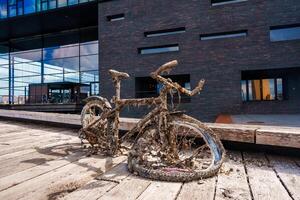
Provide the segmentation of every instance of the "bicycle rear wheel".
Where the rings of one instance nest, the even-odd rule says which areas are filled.
[[[135,172],[144,177],[157,180],[179,182],[185,182],[209,177],[213,176],[217,173],[221,166],[225,156],[225,151],[221,142],[209,127],[207,127],[197,120],[186,115],[174,116],[170,115],[168,118],[169,126],[167,139],[169,144],[165,145],[161,143],[160,135],[158,132],[157,123],[154,123],[143,130],[141,135],[137,140],[129,154],[128,159],[128,167],[131,172]],[[175,143],[175,148],[171,147]],[[169,138],[173,138],[172,142]]]

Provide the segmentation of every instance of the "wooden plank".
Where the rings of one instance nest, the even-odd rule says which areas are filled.
[[[42,145],[41,145],[38,147],[37,147],[26,149],[21,150],[12,152],[7,154],[1,155],[0,156],[0,162],[4,161],[9,162],[8,160],[10,159],[14,159],[16,157],[21,156],[26,154],[31,153],[38,151],[44,151],[48,149],[55,148],[56,146],[56,148],[63,145],[78,145],[79,143],[79,142],[78,138],[73,138],[70,140],[62,140],[57,142],[49,143]]]
[[[109,171],[98,177],[79,189],[67,195],[62,199],[67,200],[95,200],[102,196],[108,191],[115,187],[124,179],[130,175],[130,174],[127,169],[127,163],[123,162],[118,165]]]
[[[276,174],[266,159],[263,154],[251,153],[244,153],[245,162],[246,164],[246,168],[249,179],[250,186],[254,199],[255,200],[287,200],[291,199],[288,193],[284,187],[281,183]]]
[[[187,183],[184,183],[180,192],[178,196],[177,200],[185,200],[189,199],[198,200],[213,200],[214,198],[216,182],[216,177],[212,177],[212,178],[205,179],[200,181],[195,181]]]
[[[209,127],[213,129],[220,138],[224,140],[241,142],[250,143],[255,143],[260,144],[281,146],[288,147],[300,148],[300,128],[293,127],[277,127],[258,125],[252,125],[230,124],[208,123],[204,123]],[[21,119],[26,119],[43,121],[50,122],[67,124],[74,125],[80,127],[80,115],[72,114],[43,113],[43,112],[16,111],[10,110],[10,111],[0,110],[0,116],[16,118]],[[120,130],[129,130],[135,126],[139,119],[135,118],[120,118]]]
[[[53,198],[57,195],[80,187],[84,185],[96,176],[110,169],[115,165],[123,161],[124,161],[125,157],[110,158],[106,158],[99,156],[92,156],[94,157],[83,158],[80,160],[66,165],[57,169],[51,171],[47,173],[26,181],[1,192],[0,195],[0,199],[4,198],[8,200],[11,199],[44,199]]]
[[[0,178],[0,191],[5,190],[12,187],[22,183],[26,181],[47,173],[53,170],[55,170],[67,165],[78,160],[86,154],[83,152],[77,152],[75,153],[70,155],[62,158],[47,162],[45,165],[39,165],[16,173],[2,178]]]
[[[261,128],[256,131],[256,144],[272,145],[277,146],[289,147],[300,148],[300,128],[294,127],[271,127],[273,126],[267,127],[268,126]]]
[[[228,124],[210,123],[206,123],[206,125],[210,128],[223,140],[233,141],[240,142],[250,143],[254,143],[255,133],[255,132],[258,128],[257,126],[253,126],[236,124]]]
[[[140,200],[150,200],[155,199],[172,200],[176,199],[176,197],[180,190],[182,185],[182,183],[166,182],[153,181],[147,188],[137,199]]]
[[[7,117],[11,118],[20,119],[34,120],[50,122],[62,123],[76,125],[80,125],[80,115],[68,114],[49,113],[41,112],[22,111],[12,110],[0,110],[0,116],[3,117]]]
[[[284,185],[289,192],[290,195],[295,199],[300,199],[300,167],[296,165],[296,163],[292,160],[286,157],[271,155],[267,155],[268,158],[276,173],[284,184]]]
[[[10,142],[8,147],[5,147],[1,148],[0,155],[2,155],[18,151],[23,150],[29,148],[35,148],[48,143],[52,143],[64,140],[66,141],[70,140],[74,138],[77,138],[79,142],[79,138],[76,137],[72,135],[71,136],[67,130],[66,132],[62,132],[53,134],[47,134],[47,132],[46,131],[44,135],[28,139],[20,140]]]
[[[17,157],[11,159],[11,160],[7,161],[7,160],[0,162],[0,178],[31,168],[35,166],[45,164],[50,161],[59,158],[64,157],[72,153],[73,152],[79,151],[81,148],[80,144],[75,145],[73,144],[72,146],[68,145],[59,146],[37,152],[37,151]]]
[[[230,151],[228,152],[227,153],[227,158],[223,165],[221,169],[221,173],[218,174],[218,178],[217,183],[215,199],[217,200],[230,199],[236,199],[251,200],[251,196],[249,187],[247,181],[246,173],[244,167],[241,153],[239,152]]]
[[[143,191],[149,186],[151,182],[150,180],[139,177],[137,176],[131,175],[126,178],[118,185],[106,193],[101,197],[98,199],[100,200],[115,199],[113,200],[135,199],[140,196]]]
[[[76,133],[69,130],[57,129],[50,128],[46,129],[29,129],[23,130],[16,132],[0,135],[0,143],[3,143],[9,141],[14,143],[18,143],[19,140],[25,139],[34,138],[38,136],[42,136],[46,134],[49,135],[56,135],[59,133],[70,134],[76,136],[74,135],[78,135]]]

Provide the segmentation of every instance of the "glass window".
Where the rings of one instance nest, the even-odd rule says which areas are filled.
[[[87,71],[94,70],[98,70],[98,55],[91,55],[89,56],[81,56],[80,59],[80,65],[81,71]]]
[[[17,12],[18,10],[18,15],[23,15],[23,1],[21,1],[19,0],[17,4],[18,7]]]
[[[68,0],[68,5],[71,5],[78,4],[78,0]]]
[[[283,100],[283,93],[282,78],[270,78],[272,79],[267,79],[247,80],[243,80],[241,81],[241,85],[242,91],[241,89],[242,99],[244,101],[254,101],[267,100],[265,101],[272,100]]]
[[[67,45],[65,46],[54,47],[46,48],[44,50],[44,58],[45,60],[49,60],[57,58],[61,58],[72,57],[79,56],[79,46],[77,45]]]
[[[35,0],[24,0],[24,12],[25,14],[34,13],[36,10],[35,4],[36,6]]]
[[[87,71],[85,72],[81,72],[80,76],[81,80],[81,84],[82,83],[98,82],[99,80],[99,71]]]
[[[158,96],[161,89],[162,89],[163,85],[159,83],[155,80],[150,77],[136,77],[135,80],[135,94],[136,98],[143,98],[156,97]],[[182,75],[174,75],[166,76],[164,77],[169,78],[174,82],[176,82],[183,87],[187,88],[185,89],[189,89],[191,88],[190,81],[190,75],[184,74]],[[191,101],[191,98],[186,95],[182,94],[180,100],[177,95],[173,95],[173,101],[178,104],[179,100],[183,103],[187,103]],[[171,100],[171,96],[168,96],[168,100]]]
[[[263,100],[275,100],[275,86],[274,79],[263,79],[262,82],[262,86]]]
[[[78,71],[79,69],[79,57],[74,57],[72,58],[63,58],[59,59],[47,60],[43,63],[50,65],[51,65],[51,68],[61,69],[65,69],[66,71],[71,72]]]
[[[91,42],[81,43],[80,48],[80,55],[83,55],[81,56],[85,55],[98,54],[98,41],[94,42],[96,41]]]
[[[112,21],[110,22],[123,20],[125,19],[125,15],[123,13],[121,14],[111,15],[106,17],[107,19],[107,21]]]
[[[246,0],[211,0],[212,6],[222,5],[236,3],[248,1]]]
[[[243,101],[247,101],[247,82],[244,80],[242,80],[241,83],[241,91],[242,99]]]
[[[0,19],[6,18],[7,16],[7,0],[0,0]]]
[[[138,50],[139,54],[152,54],[161,53],[174,52],[179,51],[179,47],[176,43],[176,45],[170,45],[154,47],[139,48]]]
[[[42,57],[42,53],[41,49],[37,50],[33,50],[23,51],[19,52],[11,53],[11,59],[16,62],[28,62],[37,61],[41,61]]]
[[[185,32],[185,27],[179,27],[181,28],[168,29],[164,30],[154,31],[146,32],[144,33],[145,37],[156,37],[160,36],[171,35],[183,33]]]
[[[79,72],[74,72],[76,73],[65,73],[64,76],[64,81],[69,82],[74,82],[79,83]]]
[[[16,16],[17,12],[16,11],[16,5],[12,5],[14,6],[9,6],[8,11],[9,11],[8,14],[9,12],[9,17],[11,17]]]
[[[270,39],[272,42],[279,41],[293,40],[300,39],[300,25],[298,26],[290,25],[292,26],[282,27],[283,28],[277,27],[271,27],[270,32]]]
[[[57,7],[56,2],[56,0],[49,0],[49,9],[53,9]]]
[[[58,0],[58,7],[62,7],[67,6],[67,0]]]
[[[201,34],[200,36],[200,40],[205,40],[222,39],[227,38],[242,37],[246,37],[247,35],[247,30],[243,30],[239,31],[225,32],[219,33],[205,34]]]
[[[63,82],[63,74],[61,73],[59,74],[45,74],[44,77],[44,82],[47,83],[59,82]]]
[[[8,54],[1,54],[0,52],[0,66],[2,67],[4,65],[8,65],[9,63],[9,58]]]
[[[249,83],[249,100],[261,100],[261,94],[260,90],[261,90],[260,80],[250,80]]]
[[[85,38],[85,43],[80,44],[78,41],[80,31],[77,31],[77,37],[75,32],[57,35],[57,34],[45,37],[46,44],[57,44],[53,47],[42,48],[39,38],[24,38],[20,40],[11,40],[11,46],[12,52],[8,54],[9,46],[5,43],[0,43],[0,103],[8,103],[9,101],[20,104],[29,103],[54,103],[52,91],[47,89],[48,85],[52,86],[53,91],[58,87],[60,91],[59,94],[63,94],[67,92],[72,99],[67,102],[80,102],[81,98],[86,98],[91,89],[91,83],[95,83],[99,82],[98,53],[98,40],[90,41]],[[78,88],[83,84],[88,88],[88,92],[81,96],[77,94]],[[93,85],[93,90],[95,93],[100,89]],[[67,88],[65,92],[62,92],[62,85]],[[63,41],[61,46],[56,46],[59,41]],[[9,76],[10,68],[13,78]],[[11,86],[7,83],[11,82]],[[81,58],[79,53],[82,53]],[[60,40],[54,40],[58,38]],[[84,30],[89,31],[89,29]],[[97,29],[92,29],[96,31]],[[55,83],[62,82],[58,84]]]
[[[283,79],[279,78],[277,79],[276,80],[276,84],[277,98],[279,100],[283,100],[283,87],[282,80]]]
[[[48,10],[48,1],[47,0],[45,1],[46,0],[42,0],[41,5],[41,10],[43,11]]]

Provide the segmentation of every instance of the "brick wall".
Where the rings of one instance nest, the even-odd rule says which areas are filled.
[[[114,93],[112,83],[107,71],[111,68],[130,73],[131,78],[122,82],[122,97],[131,98],[135,96],[135,86],[134,77],[146,76],[160,65],[175,58],[179,61],[179,65],[171,74],[190,74],[192,89],[201,78],[206,79],[206,84],[202,93],[192,98],[191,103],[181,105],[189,114],[205,121],[213,121],[219,113],[225,113],[237,114],[244,113],[300,113],[300,99],[299,94],[296,100],[287,100],[280,102],[255,102],[243,103],[241,99],[241,88],[240,83],[242,70],[270,69],[300,67],[300,40],[280,42],[269,42],[269,26],[300,23],[300,0],[274,0],[270,1],[258,0],[251,0],[244,2],[212,7],[209,0],[121,0],[99,3],[99,45],[100,81],[101,95],[110,98]],[[203,41],[199,41],[199,34],[214,33],[241,30],[248,29],[248,37],[242,37]],[[137,49],[141,47],[157,46],[178,43],[181,51],[170,53],[147,55],[139,55]],[[187,32],[180,34],[149,38],[144,37],[144,32],[174,28],[185,27]],[[130,108],[125,110],[124,116],[140,116],[143,109]],[[125,13],[125,19],[113,22],[107,22],[106,16],[112,15]],[[300,92],[300,85],[294,84],[295,90]],[[299,80],[300,76],[296,76],[295,80]]]

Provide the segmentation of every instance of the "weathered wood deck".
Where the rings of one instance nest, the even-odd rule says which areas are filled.
[[[206,123],[206,125],[214,130],[214,131],[222,140],[238,142],[254,144],[296,148],[300,149],[300,128],[298,127],[267,126],[257,125],[226,124],[212,123]],[[77,126],[77,127],[81,126],[80,115],[74,114],[60,114],[56,113],[34,112],[25,111],[7,110],[0,110],[0,117],[18,119],[25,120],[49,122]],[[139,120],[135,118],[120,118],[120,130],[129,130],[133,128]]]
[[[128,173],[126,166],[126,157],[109,158],[98,155],[86,157],[86,149],[81,149],[76,131],[65,128],[50,127],[1,120],[0,128],[0,199],[6,200],[15,199],[67,199],[74,200],[85,199],[89,200],[98,199],[183,199],[203,199],[207,200],[214,199],[246,199],[263,200],[268,199],[277,200],[300,199],[300,158],[294,157],[284,157],[268,154],[233,151],[228,152],[227,159],[222,168],[220,174],[216,177],[200,181],[188,183],[174,183],[153,181],[141,178]]]

